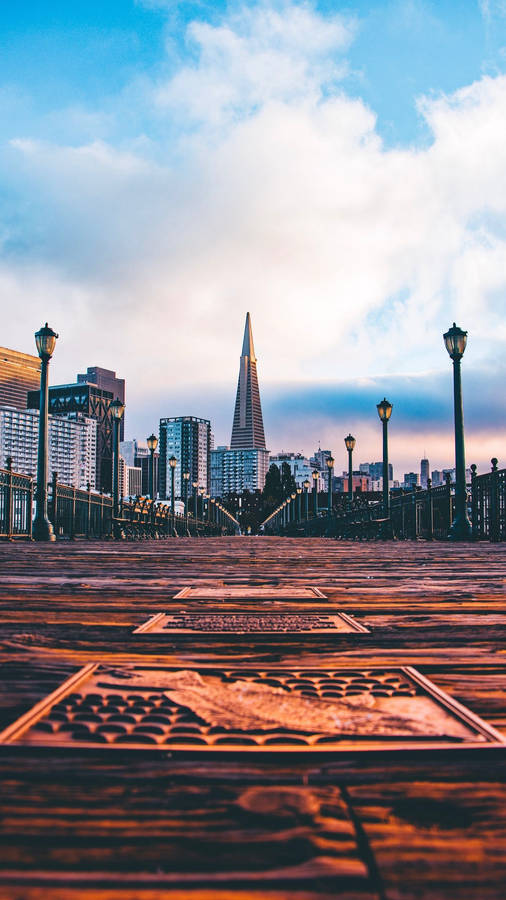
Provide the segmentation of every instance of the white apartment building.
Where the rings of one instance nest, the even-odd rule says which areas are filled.
[[[246,449],[231,449],[227,447],[219,447],[211,451],[211,497],[221,497],[229,493],[241,493],[246,490],[252,492],[263,489],[269,465],[269,451],[265,449],[254,448]]]
[[[96,466],[97,424],[96,420],[77,413],[61,416],[48,416],[48,473],[51,478],[53,472],[57,472],[59,483],[86,489],[88,482],[93,490],[96,486]],[[25,474],[36,475],[39,420],[39,410],[21,410],[3,405],[0,409],[0,467],[5,468],[7,459],[11,456],[13,470]]]

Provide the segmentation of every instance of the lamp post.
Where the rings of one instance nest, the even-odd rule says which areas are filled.
[[[173,454],[169,459],[169,464],[171,471],[171,513],[173,517],[175,514],[175,469],[177,465],[177,460]]]
[[[203,521],[204,515],[204,506],[203,495],[205,490],[203,486],[199,486],[198,488],[198,492],[200,499],[199,510],[200,508],[200,516]]]
[[[47,511],[48,452],[48,374],[49,362],[52,356],[58,336],[46,323],[35,335],[36,346],[41,362],[38,449],[36,495],[36,511],[32,533],[33,539],[37,541],[55,541],[55,537],[53,527],[48,518]]]
[[[472,530],[467,511],[467,499],[465,465],[464,427],[461,376],[461,360],[465,350],[467,341],[467,333],[454,324],[444,335],[445,346],[453,362],[454,408],[455,452],[455,466],[456,470],[455,485],[455,517],[450,528],[449,537],[453,540],[471,540]]]
[[[183,476],[184,494],[184,505],[186,524],[187,526],[188,512],[188,485],[190,477],[190,472],[184,472],[182,478]]]
[[[113,517],[117,517],[119,513],[119,434],[120,422],[124,412],[125,407],[121,400],[117,398],[110,403],[110,409],[113,421],[113,485]]]
[[[301,518],[301,499],[302,489],[299,485],[296,490],[297,496],[297,522],[299,522],[300,524]]]
[[[193,490],[194,512],[194,519],[197,520],[198,514],[198,481],[194,481],[192,484]]]
[[[149,465],[149,490],[150,496],[153,501],[156,499],[154,469],[154,454],[158,444],[158,439],[153,432],[147,439],[148,448],[150,452]]]
[[[306,479],[303,484],[305,497],[305,519],[308,520],[309,516],[309,490],[311,485],[310,480]]]
[[[382,422],[383,432],[383,510],[384,518],[388,520],[390,513],[389,471],[388,456],[388,422],[390,418],[392,410],[392,405],[385,397],[381,402],[377,404],[377,409],[379,417]]]
[[[352,456],[356,441],[350,432],[344,439],[346,448],[348,452],[348,499],[351,504],[353,498],[353,473]]]
[[[291,506],[290,504],[291,520],[292,522],[295,521],[296,515],[295,500],[297,495],[296,491],[291,493]]]
[[[318,513],[318,483],[319,473],[316,469],[312,471],[313,485],[313,506],[314,516],[317,517]]]
[[[328,469],[328,516],[331,516],[332,512],[332,481],[334,462],[334,457],[330,456],[326,458],[326,462]]]

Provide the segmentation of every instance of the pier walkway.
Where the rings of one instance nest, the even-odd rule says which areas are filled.
[[[396,543],[349,543],[320,539],[233,537],[135,542],[61,542],[50,545],[0,543],[0,773],[0,900],[309,900],[341,897],[353,900],[498,900],[506,894],[506,551],[502,544]]]

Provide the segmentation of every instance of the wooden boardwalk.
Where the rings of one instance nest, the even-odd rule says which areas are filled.
[[[169,754],[165,750],[1,745],[0,900],[160,900],[261,900],[318,900],[339,897],[364,900],[498,900],[506,894],[506,750],[500,747],[430,751],[281,754]],[[506,549],[501,545],[454,545],[445,543],[343,544],[324,539],[235,538],[117,543],[0,544],[0,729],[13,722],[83,666],[95,662],[245,671],[263,669],[325,670],[412,666],[500,732],[506,733]],[[281,611],[321,617],[345,612],[369,631],[264,634],[132,632],[157,613],[239,614],[275,615]],[[187,586],[198,590],[178,599],[173,597]],[[318,587],[326,599],[306,590]]]

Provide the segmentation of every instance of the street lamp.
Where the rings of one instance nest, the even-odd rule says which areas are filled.
[[[330,516],[332,513],[332,479],[334,463],[334,458],[331,456],[327,457],[326,462],[328,469],[328,515]]]
[[[151,498],[154,501],[156,497],[154,471],[154,454],[158,444],[158,438],[153,432],[147,439],[148,448],[150,452],[149,465],[149,490]]]
[[[306,479],[303,484],[305,496],[305,519],[308,520],[309,516],[309,490],[311,486],[309,479]]]
[[[318,482],[319,474],[318,470],[314,469],[312,473],[313,483],[313,498],[314,516],[316,517],[318,514]]]
[[[190,477],[190,472],[183,472],[184,496],[184,507],[185,513],[186,525],[187,527],[188,511],[188,484]]]
[[[119,512],[119,432],[120,422],[124,412],[125,407],[121,400],[117,398],[110,403],[110,410],[113,422],[113,485],[113,517],[117,517]]]
[[[295,492],[292,492],[290,496],[291,500],[290,510],[291,514],[291,519],[292,523],[295,519],[296,513],[295,505],[294,501],[295,501],[297,495],[295,490]]]
[[[461,360],[465,350],[467,341],[467,333],[454,324],[444,335],[445,346],[453,362],[454,406],[455,452],[456,475],[455,480],[455,517],[450,529],[449,536],[452,540],[471,540],[472,530],[467,511],[467,499],[465,465],[464,423],[463,412],[461,374]]]
[[[48,372],[49,362],[53,353],[58,335],[46,324],[34,335],[38,354],[41,360],[39,416],[38,455],[37,461],[36,510],[32,533],[33,539],[37,541],[55,541],[55,537],[53,527],[48,518],[47,509],[48,453]]]
[[[171,472],[171,513],[173,517],[175,514],[175,469],[177,465],[177,460],[173,454],[169,459],[169,464]]]
[[[388,422],[390,418],[392,410],[392,405],[385,397],[381,402],[377,404],[377,409],[379,417],[382,422],[383,430],[383,510],[384,518],[388,520],[390,513],[389,471],[388,458]]]
[[[300,486],[296,488],[297,498],[297,522],[301,522],[301,497],[302,489]]]
[[[348,498],[351,504],[353,498],[353,475],[352,454],[355,447],[356,441],[354,437],[349,433],[344,439],[346,448],[348,452]]]
[[[193,489],[194,511],[194,517],[197,521],[198,513],[198,481],[193,481],[192,484]]]

